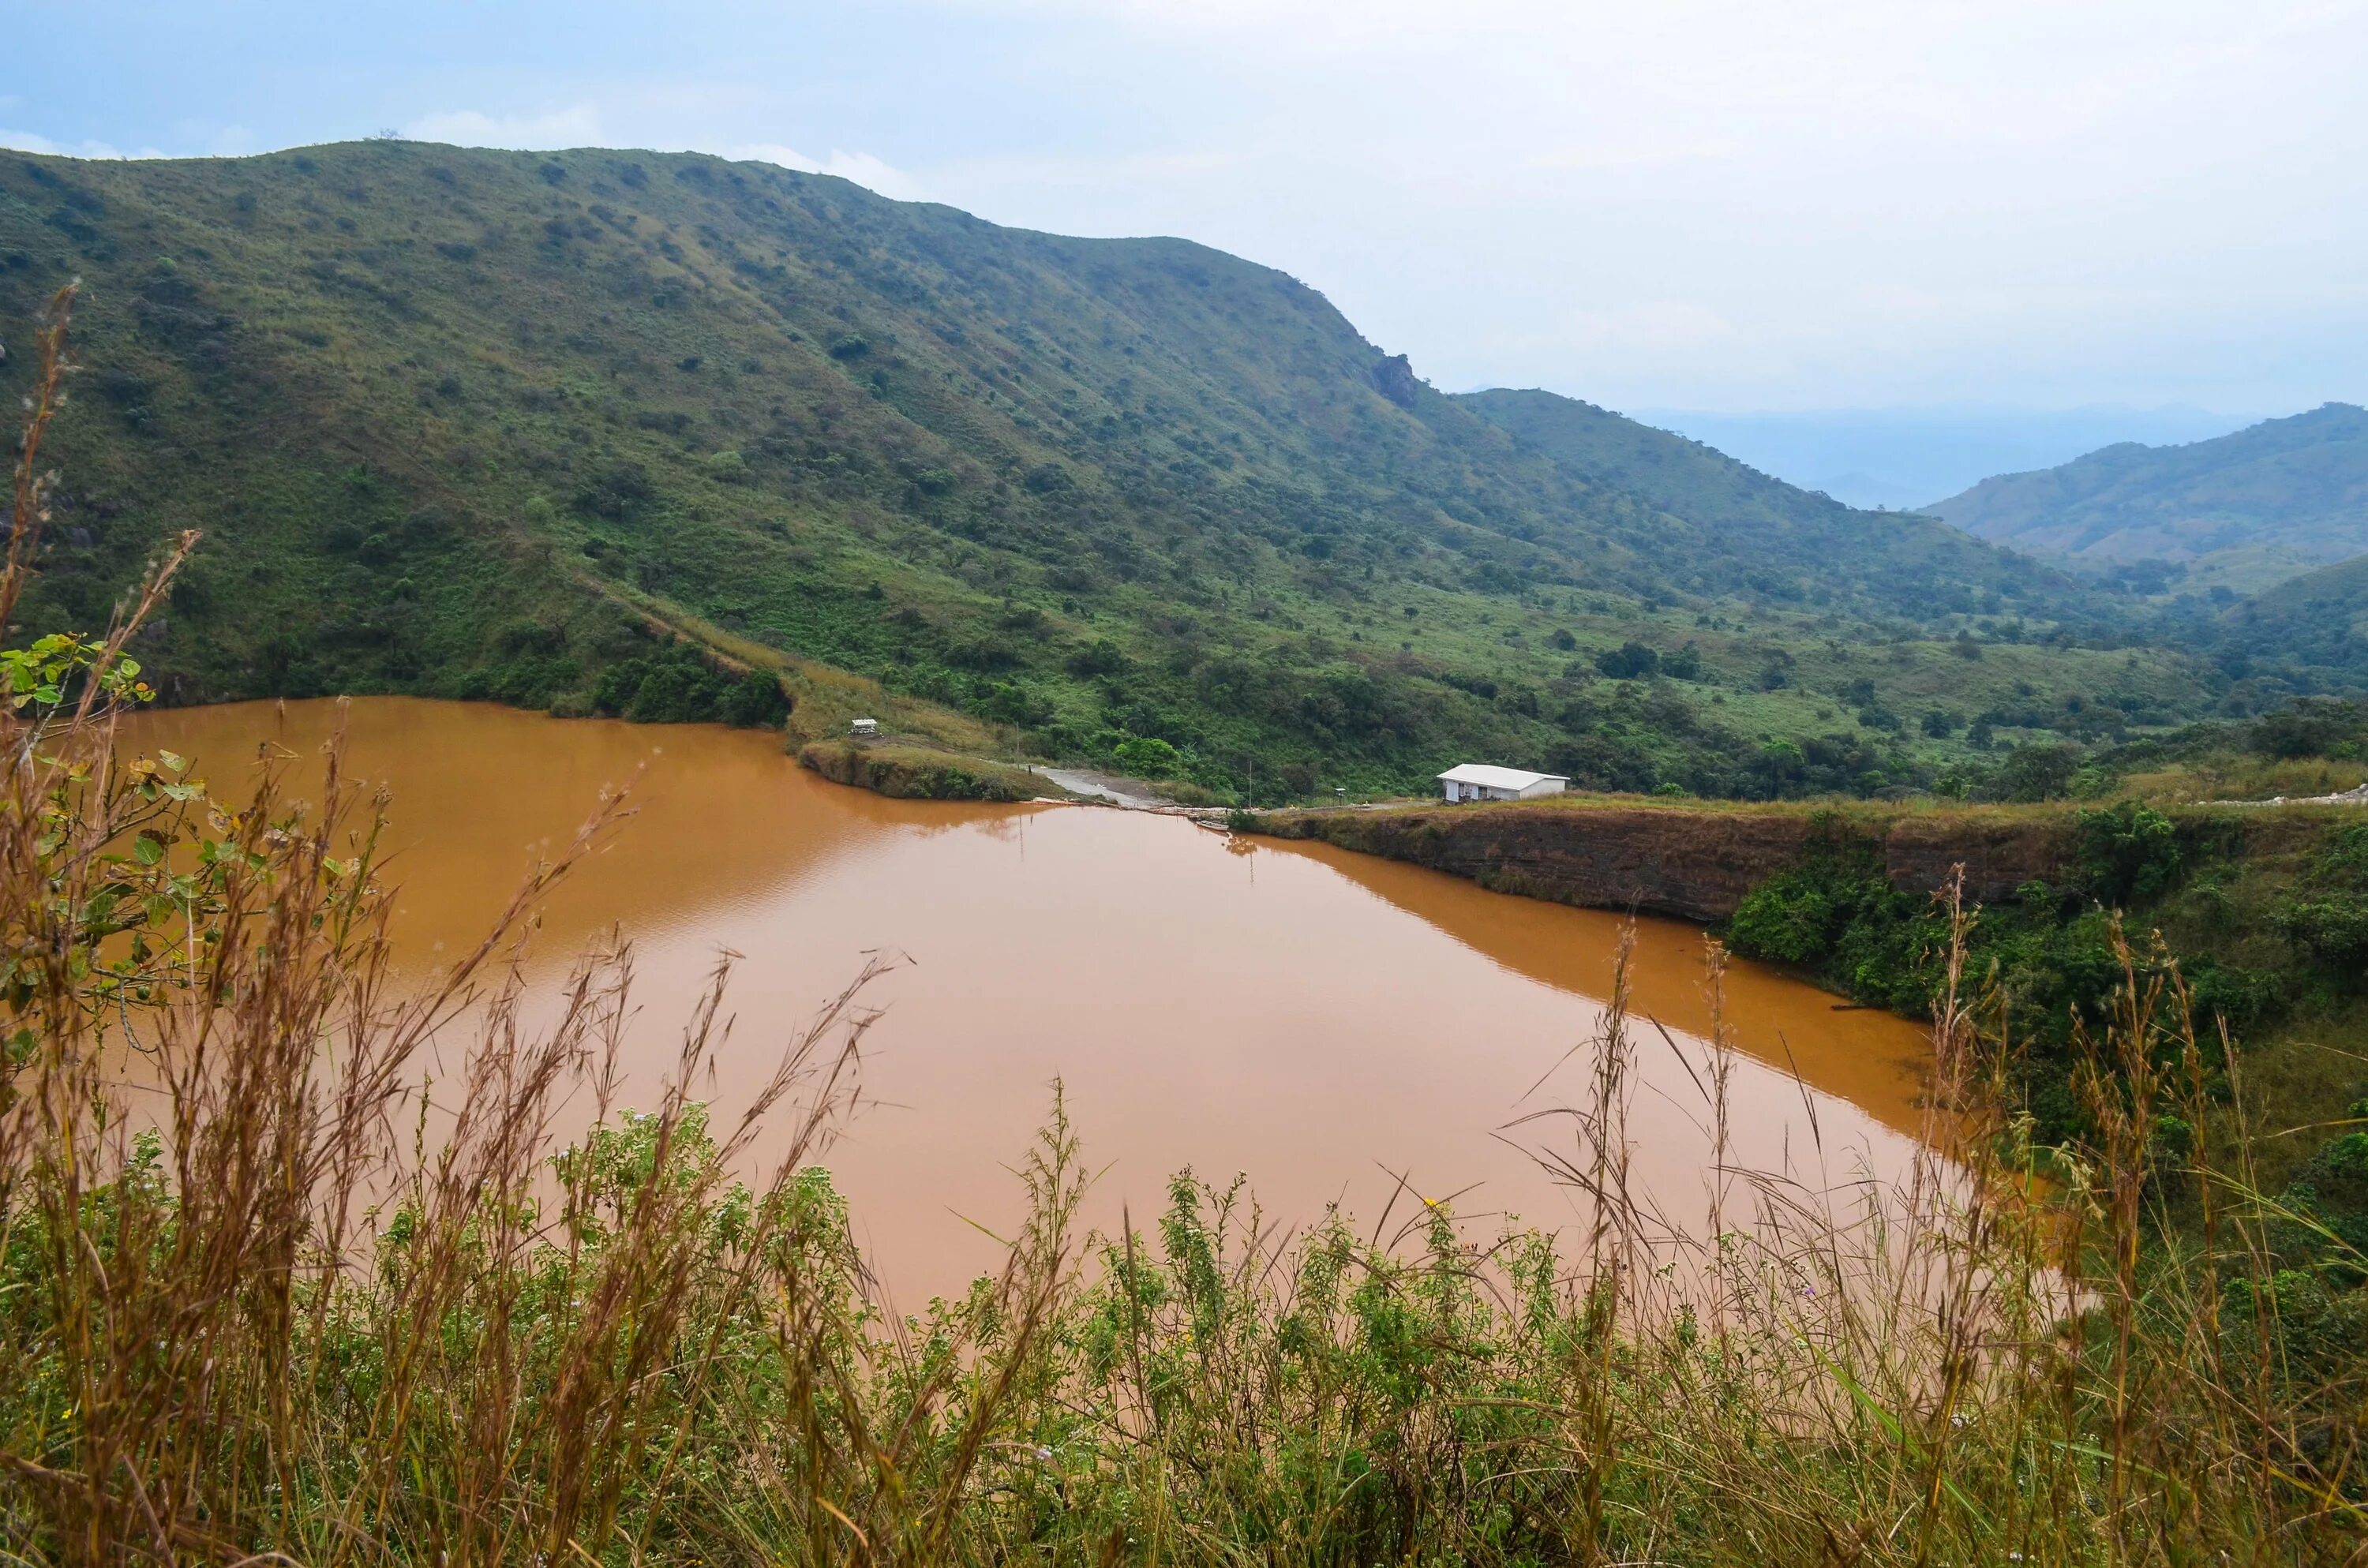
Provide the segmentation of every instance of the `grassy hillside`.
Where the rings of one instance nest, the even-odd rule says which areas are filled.
[[[2180,583],[2192,590],[2253,591],[2327,563],[2368,553],[2368,409],[2331,403],[2309,413],[2265,422],[2221,437],[2177,447],[2112,446],[2055,469],[1995,477],[1927,509],[1975,535],[2025,551],[2095,562],[2162,562],[2180,567]]]
[[[1589,416],[1636,453],[1604,463],[1434,392],[1292,278],[1179,240],[1082,241],[1003,229],[941,207],[890,202],[839,180],[701,157],[586,151],[545,156],[374,142],[243,160],[97,164],[28,156],[0,162],[0,338],[14,343],[53,287],[82,276],[80,404],[57,437],[66,483],[34,616],[89,626],[162,537],[198,526],[208,542],[143,654],[173,699],[402,689],[650,718],[760,717],[762,674],[782,665],[815,734],[820,689],[899,710],[909,733],[1008,753],[1106,759],[1132,739],[1165,743],[1167,770],[1223,790],[1403,786],[1462,756],[1551,767],[1600,785],[1731,793],[1783,786],[1875,790],[1928,782],[1986,740],[2024,730],[2115,734],[2196,713],[2226,687],[2049,572],[1917,520],[1836,508],[1685,448],[1691,476],[1656,473],[1658,436]],[[1761,767],[1770,742],[1792,744],[1804,768]],[[0,368],[0,390],[20,390],[22,354]]]

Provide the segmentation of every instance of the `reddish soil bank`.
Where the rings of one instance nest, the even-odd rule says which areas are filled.
[[[1639,910],[1703,923],[1724,922],[1759,881],[1799,862],[1818,841],[1843,836],[1879,843],[1891,881],[1903,889],[1934,890],[1962,862],[1969,898],[1993,902],[2032,879],[2056,879],[2071,845],[2070,822],[2062,812],[1903,812],[1892,816],[1863,807],[1839,813],[1801,808],[1684,807],[1565,799],[1540,802],[1269,813],[1259,817],[1258,830],[1280,837],[1315,839],[1466,877],[1493,889],[1586,907]]]

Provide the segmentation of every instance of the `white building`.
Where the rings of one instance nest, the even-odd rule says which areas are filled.
[[[1463,764],[1438,776],[1448,802],[1531,799],[1562,792],[1568,783],[1567,778],[1486,765]]]
[[[856,718],[851,721],[850,727],[851,733],[858,737],[868,737],[876,735],[878,731],[878,722],[871,718]]]

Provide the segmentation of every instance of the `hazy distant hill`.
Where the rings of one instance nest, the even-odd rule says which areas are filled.
[[[1918,508],[1934,496],[1954,493],[1991,475],[2046,468],[2109,445],[2131,440],[2159,446],[2224,435],[2249,420],[2187,406],[2135,407],[2102,404],[2055,410],[1941,405],[1732,413],[1645,408],[1627,411],[1640,422],[1697,439],[1788,483],[1863,507]]]
[[[2163,449],[2128,444],[2108,447],[2055,469],[1994,477],[1925,509],[1980,537],[2035,553],[2099,562],[2161,561],[2188,563],[2188,583],[2256,589],[2322,565],[2368,552],[2368,410],[2332,402],[2310,413],[2265,422],[2218,438]]]
[[[201,527],[208,540],[144,656],[179,698],[398,689],[678,716],[684,675],[650,643],[651,624],[812,657],[1002,725],[1016,745],[1099,758],[1129,736],[1169,742],[1196,778],[1417,778],[1459,755],[1548,765],[1591,781],[1748,789],[1766,736],[1829,728],[1804,777],[1864,790],[1902,782],[1950,735],[1901,723],[1934,703],[2111,722],[2192,710],[2202,693],[2175,652],[2123,651],[2137,623],[2053,570],[1922,518],[1861,513],[1791,491],[1691,445],[1562,400],[1524,407],[1520,437],[1367,341],[1316,291],[1277,271],[1178,239],[1079,240],[999,227],[940,206],[890,201],[841,180],[696,155],[586,150],[541,155],[375,141],[246,159],[101,163],[0,158],[0,338],[20,347],[29,312],[69,276],[87,282],[77,345],[90,370],[53,449],[68,477],[34,612],[88,627],[171,529]],[[1684,682],[1600,681],[1598,664],[1647,670],[1630,644],[1700,668]],[[1994,627],[1998,652],[1961,664],[1954,639]],[[0,395],[21,392],[30,356],[0,362]]]

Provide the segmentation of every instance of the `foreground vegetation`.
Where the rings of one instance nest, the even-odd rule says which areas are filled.
[[[2034,1184],[2031,1121],[2013,1108],[2018,1012],[1963,970],[1979,920],[1949,907],[1936,1011],[1936,1152],[1889,1191],[1711,1165],[1698,1218],[1650,1210],[1627,1184],[1624,1112],[1638,1031],[1616,986],[1577,1104],[1530,1127],[1590,1217],[1562,1238],[1472,1236],[1441,1209],[1278,1233],[1241,1193],[1179,1179],[1156,1228],[1085,1237],[1074,1223],[1088,1168],[1058,1107],[1019,1171],[1025,1214],[998,1273],[912,1321],[879,1314],[821,1157],[852,1096],[867,976],[788,1040],[766,1086],[728,1119],[690,1097],[721,1042],[722,971],[654,1108],[617,1106],[615,1040],[629,1001],[627,954],[589,954],[546,1030],[525,1028],[514,959],[538,898],[621,818],[613,800],[434,987],[400,993],[389,982],[377,810],[327,757],[316,806],[213,800],[176,757],[119,756],[110,718],[146,692],[126,645],[169,590],[176,553],[103,640],[44,640],[6,659],[13,700],[0,707],[0,993],[8,1033],[0,1101],[0,1539],[22,1561],[393,1562],[2331,1562],[2351,1561],[2368,1534],[2359,1457],[2367,1353],[2357,1244],[2257,1192],[2242,1055],[2198,1030],[2184,981],[2109,933],[2119,981],[2102,1015],[2070,1028],[2085,1138]],[[38,481],[45,400],[20,464],[0,625],[51,517]],[[1722,1153],[1733,1051],[1723,1027],[1690,1055]],[[459,1071],[419,1088],[432,1040]]]

